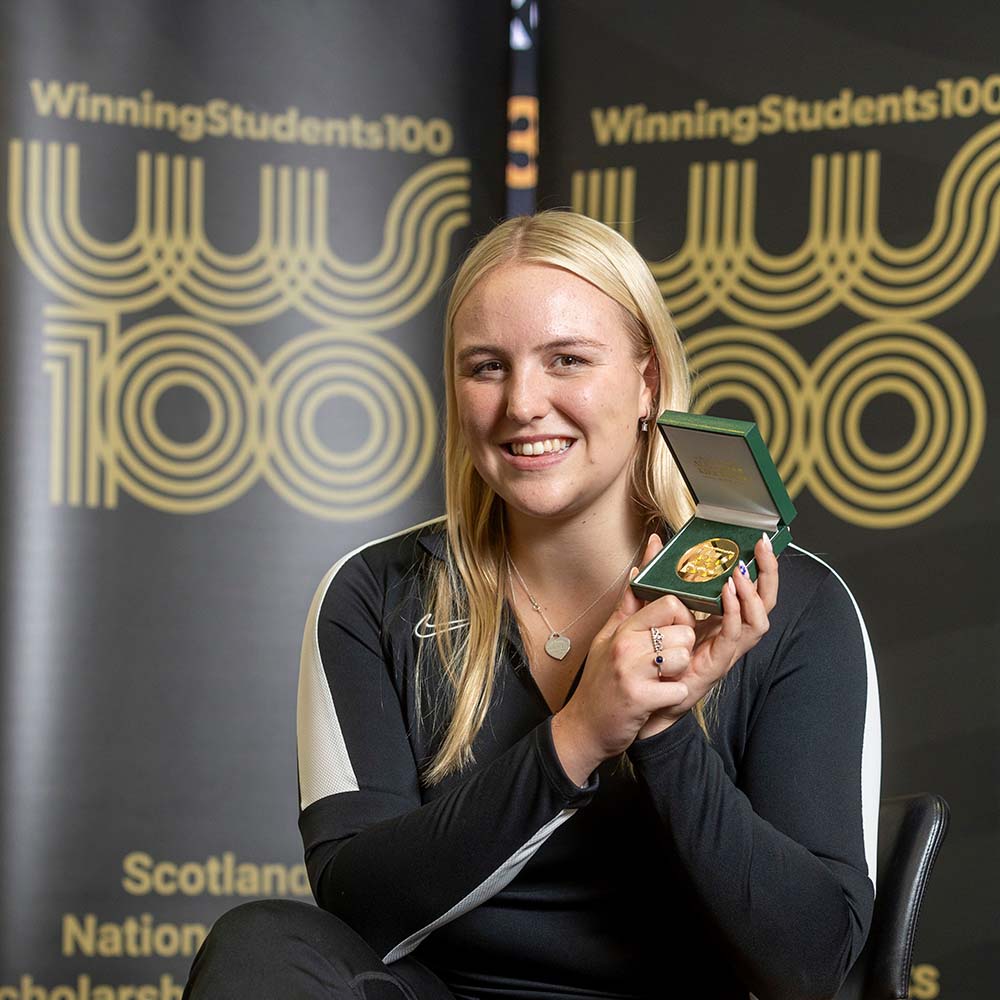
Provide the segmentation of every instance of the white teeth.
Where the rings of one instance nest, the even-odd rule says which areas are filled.
[[[513,454],[524,456],[535,456],[551,452],[562,452],[569,448],[571,441],[562,437],[533,442],[511,442],[510,447]]]

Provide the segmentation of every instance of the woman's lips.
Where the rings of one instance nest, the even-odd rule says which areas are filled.
[[[572,443],[573,439],[561,436],[546,438],[535,438],[511,441],[505,445],[514,454],[531,456],[566,450]]]
[[[515,454],[512,449],[512,445],[522,444],[518,442],[509,443],[499,447],[506,461],[516,469],[525,471],[542,470],[553,466],[563,461],[572,449],[575,442],[573,439],[544,439],[531,444],[543,444],[545,440],[561,441],[566,442],[566,447],[561,447],[535,455]]]

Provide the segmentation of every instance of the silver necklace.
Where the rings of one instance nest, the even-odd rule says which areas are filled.
[[[544,645],[547,654],[558,661],[564,659],[571,649],[571,641],[565,633],[595,607],[599,601],[611,591],[633,565],[644,545],[642,541],[622,570],[609,585],[598,596],[594,601],[561,630],[556,630],[549,621],[541,607],[531,594],[524,580],[508,552],[505,553],[508,562],[519,582],[532,607],[541,617],[550,633]]]

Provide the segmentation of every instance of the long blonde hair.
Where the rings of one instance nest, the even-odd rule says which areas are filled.
[[[468,629],[437,631],[437,649],[452,695],[447,711],[450,717],[437,752],[423,776],[431,785],[472,762],[472,744],[484,721],[493,692],[507,588],[506,541],[503,502],[476,471],[459,424],[454,369],[454,321],[459,308],[476,284],[493,269],[510,263],[550,265],[569,271],[601,290],[621,306],[623,327],[630,339],[636,362],[655,356],[659,385],[652,402],[651,422],[662,409],[686,410],[689,402],[689,378],[682,344],[650,271],[637,251],[614,230],[585,216],[565,211],[551,211],[512,219],[496,227],[473,248],[457,273],[447,307],[444,352],[446,407],[445,477],[447,554],[431,576],[429,600],[433,621],[468,621]],[[691,501],[682,479],[658,432],[640,435],[631,476],[631,498],[648,524],[666,522],[674,531],[690,517]]]

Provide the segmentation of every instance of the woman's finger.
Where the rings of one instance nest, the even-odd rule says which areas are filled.
[[[688,624],[675,624],[661,628],[661,633],[667,646],[672,647],[692,649],[696,640],[696,633],[695,628]]]
[[[691,662],[692,651],[695,643],[695,630],[687,625],[665,625],[651,627],[645,634],[632,632],[628,641],[629,657],[636,656],[641,659],[647,657],[650,664],[656,668],[661,678],[666,679],[679,676],[687,670]]]
[[[722,616],[716,616],[719,623],[718,631],[711,637],[699,642],[694,651],[692,661],[695,668],[693,675],[697,677],[700,685],[705,685],[705,691],[695,692],[699,698],[718,680],[725,674],[738,657],[744,627],[742,619],[740,599],[737,594],[735,582],[731,576],[722,587]]]
[[[654,710],[667,709],[682,705],[689,696],[689,687],[684,681],[660,680],[654,677],[655,688],[651,686],[649,690],[650,701],[654,706]]]
[[[741,561],[733,576],[739,601],[743,623],[750,628],[753,632],[758,637],[766,632],[768,625],[767,611],[761,598],[758,589],[750,579],[744,563]]]
[[[723,587],[722,597],[723,611],[720,630],[715,642],[723,643],[731,656],[736,650],[737,644],[742,635],[743,629],[742,603],[738,593],[738,586],[735,579],[738,569],[729,579]],[[749,581],[743,580],[748,586]]]
[[[662,540],[658,534],[654,532],[648,539],[640,565],[644,566],[656,556],[663,548],[663,544]]]
[[[619,625],[643,606],[644,602],[634,594],[631,587],[627,585],[624,590],[606,625],[602,628],[601,633],[609,633],[614,631]],[[629,585],[641,571],[640,567],[645,566],[664,546],[658,534],[654,533],[648,539],[638,566],[631,567],[628,578]]]
[[[627,625],[630,630],[645,631],[654,626],[661,628],[674,625],[684,625],[694,628],[696,622],[692,613],[676,596],[668,594],[648,603],[629,618]]]
[[[768,614],[774,608],[777,599],[779,580],[778,565],[769,536],[765,532],[756,544],[754,552],[758,571],[757,584],[757,591],[764,605],[765,610]]]
[[[661,678],[667,679],[681,676],[689,667],[691,662],[691,649],[685,645],[680,647],[665,648],[658,654],[664,662],[656,665]]]

